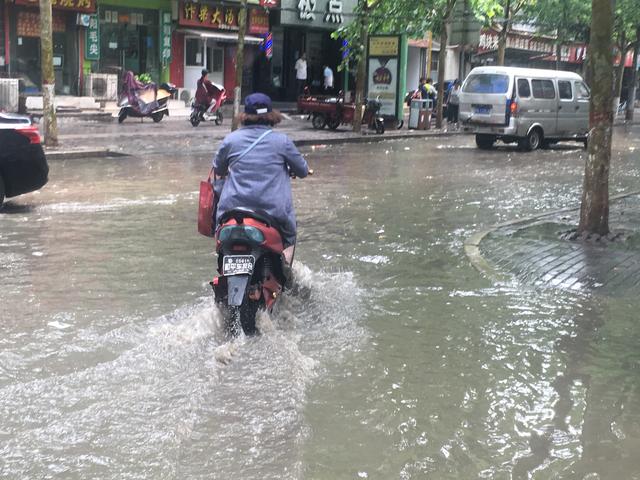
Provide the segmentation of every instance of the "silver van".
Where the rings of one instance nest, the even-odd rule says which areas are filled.
[[[473,69],[463,83],[459,97],[459,117],[463,131],[475,134],[477,147],[490,150],[498,139],[508,144],[517,142],[520,148],[529,151],[548,146],[562,140],[574,140],[586,143],[589,127],[589,88],[578,74],[562,71],[508,67],[479,67]]]

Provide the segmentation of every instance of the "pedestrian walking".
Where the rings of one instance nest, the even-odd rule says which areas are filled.
[[[448,122],[452,124],[458,124],[459,106],[459,96],[461,84],[457,78],[453,83],[449,93],[447,112],[448,116]]]
[[[323,79],[324,77],[323,85],[325,93],[331,93],[333,89],[334,79],[334,77],[332,69],[327,65],[325,65],[323,69]]]
[[[297,95],[301,95],[303,93],[307,83],[307,69],[306,54],[302,53],[296,62],[294,67],[296,72]]]

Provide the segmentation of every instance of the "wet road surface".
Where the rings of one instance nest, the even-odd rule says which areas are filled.
[[[508,149],[479,153],[467,137],[305,149],[316,176],[294,184],[300,231],[297,272],[299,295],[285,298],[277,314],[260,320],[263,335],[241,341],[228,365],[216,360],[224,346],[220,322],[207,283],[214,272],[211,241],[196,234],[197,182],[207,174],[210,155],[141,156],[51,162],[51,183],[40,192],[11,201],[0,218],[0,478],[222,479],[415,478],[640,478],[640,354],[637,292],[619,295],[534,289],[515,281],[494,285],[474,271],[464,254],[463,242],[472,232],[497,222],[575,204],[579,196],[585,151],[569,145],[528,155]],[[612,193],[638,187],[638,129],[616,132]]]

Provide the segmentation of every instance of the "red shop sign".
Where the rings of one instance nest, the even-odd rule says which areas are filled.
[[[269,32],[269,13],[261,9],[250,9],[249,12],[249,23],[248,32],[252,34],[265,34]]]
[[[179,24],[185,26],[201,27],[208,28],[226,30],[238,30],[238,8],[225,6],[217,6],[199,3],[194,3],[190,1],[180,2]]]
[[[259,0],[259,3],[261,7],[266,8],[278,8],[280,5],[280,0]]]
[[[96,10],[96,0],[51,0],[52,8],[56,9],[73,11],[87,13],[94,13]],[[15,0],[16,5],[21,5],[39,7],[39,0]]]

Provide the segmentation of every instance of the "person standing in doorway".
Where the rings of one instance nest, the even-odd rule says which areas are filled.
[[[332,69],[326,64],[323,69],[323,78],[324,78],[323,82],[324,92],[327,94],[332,93],[334,84],[334,77]]]
[[[300,96],[304,91],[307,81],[307,69],[306,54],[302,53],[296,62],[294,67],[296,71],[296,76],[297,92]]]

